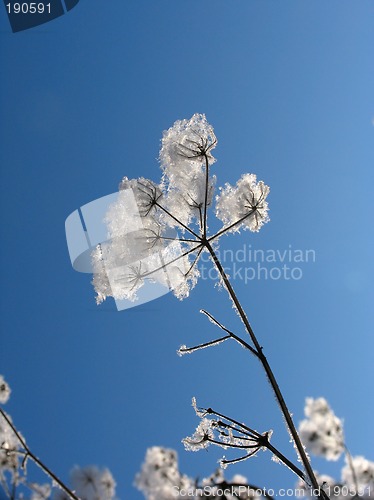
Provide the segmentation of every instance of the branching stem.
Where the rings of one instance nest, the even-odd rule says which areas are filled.
[[[182,227],[187,231],[194,236],[199,240],[201,240],[201,237],[190,228],[183,223],[177,218],[172,214],[164,207],[157,202],[155,202],[155,206],[156,206],[166,213],[168,216],[172,218],[175,222]]]
[[[205,171],[206,175],[205,184],[205,194],[204,205],[203,226],[203,236],[204,240],[206,238],[207,230],[207,209],[208,201],[209,181],[209,163],[208,158],[206,153],[205,156]]]
[[[351,470],[353,481],[355,486],[355,490],[356,494],[354,498],[358,495],[358,482],[356,472],[353,463],[352,456],[346,445],[344,443],[344,447],[347,460],[349,466]]]
[[[286,422],[291,436],[308,477],[310,480],[310,484],[316,492],[319,488],[318,483],[295,426],[278,384],[261,346],[256,337],[245,313],[229,280],[216,254],[209,241],[205,240],[204,244],[209,252],[214,263],[222,279],[227,291],[237,310],[239,315],[242,320],[254,346],[258,357],[264,369]],[[321,496],[326,497],[323,491],[321,489]]]
[[[215,324],[224,331],[228,333],[230,337],[234,339],[236,341],[243,347],[247,349],[254,355],[258,358],[258,355],[254,348],[238,336],[229,330],[225,327],[208,312],[204,310],[199,311],[204,314]]]
[[[71,498],[75,500],[80,500],[53,472],[39,459],[33,454],[22,437],[17,430],[5,412],[0,408],[0,413],[12,430],[16,436],[25,451],[25,458],[28,457],[36,463],[54,482],[58,484],[61,489]]]

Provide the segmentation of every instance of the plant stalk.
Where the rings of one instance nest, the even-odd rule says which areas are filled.
[[[230,282],[216,254],[209,241],[205,240],[203,243],[209,252],[214,263],[224,283],[228,293],[236,308],[240,317],[241,318],[257,352],[257,356],[261,363],[266,373],[268,379],[287,424],[288,429],[296,447],[299,456],[310,480],[311,485],[314,490],[322,492],[320,496],[326,497],[323,491],[319,489],[318,483],[299,436],[287,406],[272,370],[263,352],[263,348],[259,343],[244,311]]]
[[[25,441],[19,433],[4,411],[0,407],[0,413],[12,430],[16,436],[25,451],[25,458],[28,457],[36,463],[54,482],[58,484],[61,489],[71,498],[74,500],[80,500],[53,472],[31,452]]]

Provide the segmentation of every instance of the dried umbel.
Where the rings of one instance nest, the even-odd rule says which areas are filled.
[[[221,467],[226,468],[228,464],[236,463],[247,459],[255,455],[261,450],[265,451],[270,445],[270,438],[273,431],[268,431],[262,434],[251,428],[228,417],[217,412],[210,408],[206,409],[197,407],[196,399],[192,398],[192,405],[197,415],[201,420],[193,435],[183,439],[184,446],[189,451],[198,451],[202,449],[206,449],[209,445],[215,445],[225,449],[232,449],[241,454],[237,457],[229,460],[224,457],[220,460]]]
[[[313,454],[324,457],[328,460],[337,460],[344,451],[344,446],[343,423],[333,412],[324,398],[312,399],[314,398],[306,398],[305,414],[307,418],[300,423],[299,430],[301,437],[306,446]]]
[[[227,184],[214,198],[216,176],[211,174],[211,168],[215,161],[212,152],[217,143],[213,128],[202,114],[195,114],[191,119],[178,121],[163,134],[160,156],[162,173],[161,183],[156,183],[146,178],[132,179],[124,178],[121,183],[117,201],[110,206],[106,216],[108,231],[108,241],[98,246],[92,256],[94,272],[94,285],[99,303],[111,296],[117,299],[137,300],[138,293],[145,283],[154,282],[170,288],[179,299],[187,297],[199,278],[198,264],[201,253],[209,251],[209,247],[218,241],[223,234],[246,229],[256,232],[269,220],[267,198],[270,189],[262,181],[258,182],[254,174],[244,174],[234,188]],[[212,236],[208,232],[208,212],[214,203],[216,217],[223,222],[222,228]]]
[[[135,484],[138,489],[142,491],[147,499],[158,500],[166,500],[175,498],[180,495],[175,494],[181,492],[193,492],[195,483],[191,478],[179,472],[177,453],[173,450],[160,447],[152,447],[147,450],[145,461],[142,466],[140,473],[136,475]]]

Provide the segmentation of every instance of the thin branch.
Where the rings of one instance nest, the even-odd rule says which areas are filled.
[[[264,369],[277,400],[288,427],[291,436],[295,444],[297,451],[313,487],[317,491],[319,487],[317,480],[295,426],[275,377],[259,343],[254,333],[246,315],[227,276],[218,258],[209,242],[207,240],[205,244],[211,255],[212,259],[218,270],[224,283],[229,295],[235,306],[257,351],[258,357]],[[328,496],[322,493],[323,498]]]
[[[207,155],[206,153],[204,154],[205,160],[205,169],[206,173],[205,180],[205,192],[204,205],[203,226],[203,239],[206,239],[207,227],[207,207],[208,201],[209,181],[209,164]]]
[[[200,312],[208,317],[212,323],[213,323],[224,331],[228,333],[232,339],[233,338],[236,341],[243,347],[247,349],[258,358],[258,354],[255,349],[246,342],[225,327],[215,318],[208,312],[207,311],[202,309]]]
[[[256,449],[258,452],[261,447],[262,446],[257,443],[253,445],[238,445],[234,444],[226,443],[212,439],[208,437],[206,440],[207,441],[218,446],[223,447],[228,447],[236,449]]]
[[[350,469],[352,473],[353,481],[354,481],[355,489],[356,494],[354,498],[358,495],[358,482],[356,472],[354,467],[353,464],[352,456],[346,445],[344,443],[344,446],[345,452]]]
[[[56,483],[74,500],[80,500],[54,473],[40,460],[33,454],[26,444],[24,440],[12,423],[5,412],[0,407],[0,413],[8,424],[25,450],[27,455]]]
[[[191,271],[197,262],[200,256],[200,255],[204,248],[204,246],[200,246],[202,247],[199,249],[197,254],[193,262],[188,270],[185,274],[185,276],[186,278]]]
[[[268,441],[266,445],[266,446],[269,450],[269,451],[273,452],[276,457],[287,467],[290,469],[297,475],[305,482],[306,482],[306,478],[304,473],[296,466],[284,455]]]
[[[173,215],[165,208],[157,202],[155,202],[155,206],[159,207],[162,210],[176,222],[182,227],[199,240],[201,240],[201,237],[190,228],[184,224],[178,219]]]
[[[210,242],[217,238],[234,227],[240,224],[241,223],[247,218],[252,215],[254,214],[257,209],[252,209],[250,212],[239,219],[235,222],[226,227],[223,228],[215,234],[207,239],[208,242]]]
[[[238,425],[233,425],[225,423],[226,422],[219,421],[218,423],[220,427],[231,429],[237,432],[241,432],[244,436],[248,436],[248,438],[244,437],[245,438],[237,436],[240,439],[255,439],[260,440],[263,436],[255,431],[253,431],[249,432],[246,427],[242,423],[238,429]],[[227,416],[223,418],[227,419]]]
[[[216,339],[212,341],[194,346],[189,348],[185,346],[181,346],[181,348],[176,352],[181,355],[191,353],[197,350],[204,349],[204,348],[220,344],[221,343],[230,338],[231,338],[229,334],[227,336]]]
[[[258,450],[255,450],[250,453],[245,455],[246,456],[238,457],[239,458],[229,460],[223,459],[220,460],[220,463],[225,465],[237,463],[237,462],[246,460],[257,453]]]
[[[160,240],[169,240],[181,242],[192,243],[199,243],[199,241],[198,240],[186,239],[178,237],[167,237],[159,235],[156,235],[155,231],[154,230],[155,236],[145,236],[137,237],[134,239],[141,240],[147,240],[154,239],[155,241]],[[154,246],[155,242],[154,244],[151,246]]]
[[[199,219],[200,227],[200,231],[203,231],[203,222],[202,215],[201,206],[198,207],[199,213]]]
[[[236,420],[222,414],[216,411],[211,408],[209,408],[205,410],[207,414],[212,414],[217,416],[234,424],[239,427],[244,429],[258,438],[262,438],[264,436],[263,435]]]
[[[142,274],[142,278],[147,277],[161,270],[166,268],[169,265],[197,250],[203,246],[200,243],[199,245],[185,252],[168,262],[157,268],[152,270],[147,273]]]

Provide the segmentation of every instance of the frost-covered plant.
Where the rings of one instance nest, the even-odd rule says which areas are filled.
[[[223,234],[246,229],[256,232],[269,220],[267,198],[269,188],[253,174],[244,174],[234,187],[228,184],[214,197],[216,177],[210,173],[215,160],[212,154],[217,142],[213,129],[204,115],[196,114],[189,120],[177,121],[174,126],[164,133],[160,155],[161,167],[163,174],[159,184],[145,178],[133,179],[124,178],[120,184],[118,199],[109,209],[106,215],[108,231],[108,242],[99,245],[93,253],[94,283],[98,303],[111,296],[117,299],[137,300],[137,293],[148,279],[169,286],[179,299],[186,298],[200,276],[197,264],[202,253],[207,252],[214,258],[214,246]],[[208,209],[214,205],[217,218],[224,223],[222,228],[213,235],[208,235]]]
[[[116,484],[110,471],[106,468],[101,470],[96,465],[83,468],[75,467],[71,473],[71,487],[66,486],[29,448],[24,437],[16,428],[10,416],[0,407],[0,485],[8,498],[14,500],[28,498],[32,500],[114,500]],[[29,480],[28,465],[29,460],[45,473],[49,482],[41,484]],[[3,405],[8,401],[11,390],[4,378],[0,374],[0,400]]]
[[[220,461],[220,465],[224,470],[228,465],[243,461],[254,456],[260,451],[264,451],[268,450],[273,453],[273,459],[278,462],[282,463],[288,467],[297,475],[301,478],[305,478],[303,472],[277,449],[269,442],[273,432],[274,431],[270,430],[260,433],[244,424],[237,421],[210,408],[198,408],[196,398],[192,398],[192,405],[197,416],[201,419],[199,424],[192,436],[184,438],[182,441],[187,451],[198,451],[206,448],[211,444],[226,449],[230,448],[240,452],[239,456],[230,460],[223,457]]]
[[[320,488],[324,490],[328,496],[341,499],[348,497],[372,498],[374,490],[374,463],[361,456],[352,457],[345,443],[343,428],[343,421],[336,416],[324,398],[306,398],[304,413],[307,418],[301,421],[299,425],[299,432],[309,452],[322,457],[329,461],[336,461],[345,453],[345,463],[341,470],[341,478],[340,482],[326,475],[315,474]],[[299,483],[297,488],[302,488],[311,496],[311,491],[305,488],[305,484]]]
[[[284,464],[299,477],[301,485],[309,494],[326,499],[326,483],[336,484],[330,477],[317,475],[313,470],[300,436],[314,453],[335,461],[345,450],[346,464],[342,471],[342,483],[338,487],[351,486],[364,488],[365,494],[374,486],[374,464],[361,456],[351,458],[344,443],[342,423],[333,413],[325,400],[307,400],[306,419],[302,422],[298,433],[274,374],[236,293],[219,259],[217,249],[219,239],[225,234],[238,232],[242,229],[257,232],[269,221],[267,197],[270,189],[252,173],[243,174],[234,187],[227,184],[215,194],[216,176],[211,173],[216,160],[212,153],[218,142],[213,129],[204,115],[196,114],[191,119],[178,121],[163,135],[160,156],[162,175],[159,183],[143,178],[129,180],[126,176],[120,184],[118,197],[106,214],[108,240],[96,248],[92,255],[94,274],[93,282],[99,304],[107,298],[137,300],[138,293],[147,282],[157,282],[169,288],[180,300],[187,297],[199,278],[198,261],[204,252],[208,254],[219,275],[220,283],[226,290],[233,306],[243,323],[243,332],[233,333],[207,311],[200,311],[216,326],[224,332],[222,336],[205,343],[190,347],[182,345],[177,354],[182,355],[232,340],[244,347],[262,365],[280,408],[300,463],[300,468],[270,443],[271,431],[259,432],[240,422],[211,408],[198,408],[195,399],[193,405],[200,422],[193,435],[183,440],[186,448],[192,451],[203,449],[212,444],[239,453],[234,459],[221,459],[221,467],[250,458],[262,450],[271,452],[275,460]],[[33,454],[7,414],[0,407],[0,482],[9,498],[16,498],[17,489],[27,487],[31,492],[31,500],[37,500],[52,497],[56,500],[74,499],[97,500],[113,500],[115,493],[115,482],[110,472],[93,466],[83,469],[75,468],[72,473],[72,490],[68,487]],[[176,496],[191,498],[248,498],[269,497],[265,492],[241,491],[240,486],[251,487],[245,478],[236,476],[228,482],[221,471],[199,482],[179,473],[176,452],[156,447],[148,450],[145,463],[136,479],[136,484],[149,500],[167,500]],[[28,459],[39,466],[51,479],[51,483],[41,485],[27,481],[26,466]],[[213,207],[222,227],[213,234],[209,234],[208,213]],[[0,375],[0,403],[6,403],[11,389]],[[225,485],[232,488],[229,493],[222,489]],[[341,489],[335,496],[345,496]]]
[[[171,500],[177,498],[225,498],[229,500],[236,498],[243,500],[258,500],[263,497],[267,497],[272,500],[269,496],[258,487],[252,484],[249,484],[247,478],[238,474],[233,476],[231,480],[226,480],[223,473],[222,469],[218,469],[208,477],[201,480],[193,479],[183,474],[179,471],[177,454],[175,450],[158,447],[152,447],[147,450],[146,456],[140,472],[136,475],[135,483],[136,487],[142,492],[147,500]]]
[[[299,428],[300,435],[304,443],[311,452],[315,455],[324,457],[328,460],[337,460],[344,451],[343,423],[333,412],[324,398],[313,399],[307,397],[304,411],[307,418],[300,423]]]
[[[148,449],[140,473],[136,476],[135,485],[144,495],[147,500],[170,500],[175,497],[184,498],[209,498],[258,500],[262,497],[272,500],[268,490],[260,488],[248,482],[247,478],[237,475],[230,480],[226,480],[222,468],[217,470],[208,477],[201,480],[191,478],[180,472],[178,465],[177,454],[175,450],[156,447]],[[296,497],[308,499],[318,495],[322,492],[332,499],[339,500],[358,498],[365,500],[373,499],[374,481],[374,463],[361,456],[352,458],[346,450],[345,462],[341,470],[341,480],[337,481],[328,475],[315,472],[315,476],[319,486],[317,491],[308,488],[304,481],[300,480],[293,491]],[[193,437],[184,439],[185,444],[195,450],[206,446],[202,443],[223,445],[228,438],[229,431],[248,434],[248,429],[243,425],[216,413],[212,410],[206,410],[198,409],[194,400],[193,405],[202,422]],[[219,439],[220,443],[213,443],[216,432],[224,433]],[[235,439],[238,446],[244,444],[232,435],[230,439]],[[249,433],[261,436],[252,429]],[[310,406],[310,397],[305,410]]]
[[[293,491],[296,497],[308,499],[323,494],[335,500],[359,499],[368,500],[373,499],[374,483],[374,463],[361,456],[352,457],[344,443],[343,434],[343,422],[334,413],[324,398],[307,398],[304,410],[307,418],[300,423],[299,430],[305,441],[308,452],[316,454],[330,461],[338,459],[345,452],[345,458],[339,482],[327,474],[314,473],[319,487],[317,491],[310,488],[301,478]],[[184,475],[179,471],[176,450],[154,447],[147,450],[145,461],[140,472],[136,478],[135,484],[148,500],[167,500],[177,497],[176,492],[183,492],[178,497],[185,498],[258,499],[265,496],[271,499],[268,491],[249,484],[247,478],[236,475],[229,482],[225,479],[223,469],[237,460],[228,461],[224,457],[221,461],[222,468],[217,470],[210,476],[200,481]],[[295,466],[287,461],[269,442],[271,431],[262,434],[211,409],[198,408],[194,398],[192,404],[197,415],[201,420],[193,436],[183,439],[185,447],[193,451],[207,448],[211,444],[226,448],[233,447],[246,453],[244,459],[254,455],[261,449],[273,451],[276,461],[282,461],[293,470]],[[309,427],[304,435],[305,421],[314,423],[313,431],[318,435],[310,439]],[[316,440],[321,442],[316,447]],[[326,418],[326,424],[321,420]]]
[[[9,399],[11,391],[9,386],[2,375],[0,375],[0,404],[6,404]]]
[[[195,485],[194,481],[187,476],[179,472],[177,454],[175,450],[159,447],[152,447],[147,450],[146,456],[140,472],[135,479],[135,486],[150,500],[164,500],[176,498],[176,492],[184,491],[189,492],[193,490]]]
[[[202,311],[213,323],[225,332],[224,336],[193,347],[182,346],[179,350],[180,355],[218,344],[230,339],[235,341],[248,350],[262,365],[278,402],[299,459],[303,466],[303,471],[295,466],[290,468],[310,487],[317,488],[318,484],[306,453],[269,363],[217,254],[217,243],[224,234],[237,232],[242,229],[257,232],[269,221],[267,197],[270,189],[252,173],[243,174],[234,187],[227,184],[214,196],[216,177],[212,172],[216,160],[212,154],[218,142],[213,129],[203,114],[194,114],[191,119],[178,121],[163,135],[160,156],[162,175],[159,184],[143,178],[129,180],[125,177],[120,185],[118,200],[109,208],[106,218],[109,240],[103,245],[99,245],[93,253],[93,264],[96,272],[93,282],[99,303],[109,296],[119,299],[137,300],[137,294],[146,281],[155,281],[168,286],[180,300],[187,297],[199,278],[198,261],[203,252],[207,253],[218,272],[221,284],[226,290],[250,338],[245,341],[241,335],[230,331],[207,311]],[[235,462],[249,457],[262,448],[269,448],[269,433],[261,434],[251,434],[251,441],[241,435],[244,444],[240,445],[246,452],[244,456],[234,459]],[[189,442],[189,448],[204,447],[213,440],[212,421],[203,418],[195,435]],[[222,226],[217,232],[210,234],[208,227],[208,211],[214,207]],[[228,437],[225,446],[238,450],[239,445]],[[199,442],[197,436],[202,434],[208,438]],[[226,418],[233,424],[234,419]],[[284,463],[291,462],[285,458]]]

